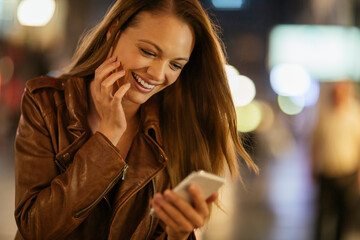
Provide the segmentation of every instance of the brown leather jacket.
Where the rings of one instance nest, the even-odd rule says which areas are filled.
[[[84,79],[76,78],[65,80],[47,77],[40,77],[27,82],[22,104],[22,113],[17,131],[15,147],[16,191],[16,205],[15,216],[19,231],[15,239],[135,239],[165,239],[164,224],[157,218],[149,216],[152,196],[156,191],[161,192],[170,186],[165,168],[167,159],[163,149],[159,125],[158,104],[152,98],[140,108],[141,124],[140,131],[134,139],[126,160],[122,158],[117,149],[105,136],[98,132],[92,134],[87,123],[87,85]],[[194,238],[193,233],[189,238]]]

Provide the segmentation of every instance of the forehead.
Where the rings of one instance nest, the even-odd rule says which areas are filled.
[[[169,13],[163,13],[155,14],[148,12],[140,12],[135,18],[135,22],[125,30],[124,34],[131,38],[135,41],[144,40],[152,42],[160,47],[163,52],[173,55],[180,55],[176,57],[185,57],[189,58],[195,42],[194,35],[192,27],[181,19],[174,15]]]

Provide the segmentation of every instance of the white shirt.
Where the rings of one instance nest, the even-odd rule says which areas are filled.
[[[328,112],[321,118],[315,131],[315,138],[317,149],[314,149],[317,153],[315,161],[316,163],[317,170],[325,175],[333,177],[347,175],[355,172],[359,168],[360,158],[360,105],[354,101],[350,101],[349,104],[342,106],[341,107]]]

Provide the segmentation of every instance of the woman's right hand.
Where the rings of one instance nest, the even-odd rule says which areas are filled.
[[[97,112],[100,119],[100,123],[98,131],[105,135],[114,145],[116,145],[125,131],[127,127],[126,119],[122,105],[122,99],[123,97],[130,87],[130,83],[127,83],[119,87],[113,95],[113,89],[114,83],[125,75],[125,70],[119,70],[120,64],[116,56],[108,59],[95,70],[95,76],[91,86],[90,84],[92,98]]]

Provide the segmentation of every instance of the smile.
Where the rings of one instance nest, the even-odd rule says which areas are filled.
[[[156,85],[149,84],[145,82],[145,81],[141,79],[142,78],[134,73],[132,73],[133,76],[140,85],[145,88],[151,90],[149,89],[153,89],[155,86]]]

